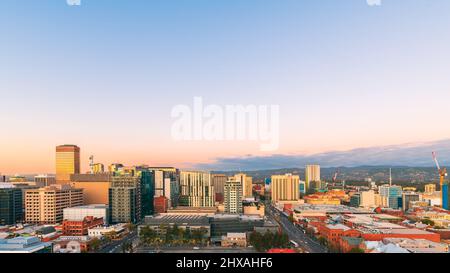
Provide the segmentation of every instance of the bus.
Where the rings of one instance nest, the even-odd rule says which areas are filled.
[[[290,243],[293,247],[298,248],[299,246],[300,245],[296,242],[292,240],[290,240]]]

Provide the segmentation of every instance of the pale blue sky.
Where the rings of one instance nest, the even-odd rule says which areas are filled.
[[[114,161],[178,164],[210,161],[217,157],[258,154],[257,145],[198,143],[194,145],[172,143],[170,138],[171,108],[177,104],[192,104],[193,96],[202,96],[207,104],[279,104],[281,108],[281,140],[279,154],[300,154],[450,138],[450,128],[446,120],[450,98],[450,2],[446,0],[384,0],[380,7],[369,7],[364,0],[105,0],[83,0],[80,7],[70,7],[62,0],[3,0],[0,10],[0,84],[1,103],[0,166],[8,172],[52,170],[53,150],[56,144],[74,143],[106,163]],[[31,157],[25,161],[19,154],[27,149]]]

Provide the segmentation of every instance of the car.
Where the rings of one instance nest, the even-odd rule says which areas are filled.
[[[197,247],[193,247],[193,250],[199,250],[201,248]]]

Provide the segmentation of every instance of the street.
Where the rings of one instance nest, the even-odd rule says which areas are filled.
[[[122,245],[126,243],[130,242],[133,244],[133,248],[134,248],[136,244],[135,242],[137,238],[137,232],[131,232],[123,238],[119,240],[115,241],[113,241],[109,244],[97,252],[102,253],[121,253],[122,251]]]
[[[270,217],[276,220],[276,215],[279,215],[279,221],[277,221],[280,225],[284,232],[288,235],[289,239],[297,243],[302,250],[308,253],[327,253],[327,249],[316,241],[309,237],[308,235],[304,234],[302,230],[294,225],[292,222],[290,222],[287,216],[273,207],[271,204],[266,204],[266,216]]]

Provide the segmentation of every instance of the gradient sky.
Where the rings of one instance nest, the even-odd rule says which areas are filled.
[[[280,149],[275,153],[288,155],[321,153],[328,151],[437,140],[450,138],[450,127],[447,122],[450,94],[450,0],[383,0],[380,7],[370,7],[364,0],[82,0],[81,6],[71,7],[63,0],[2,0],[0,13],[0,173],[17,173],[54,172],[54,149],[57,144],[77,144],[82,148],[83,171],[87,171],[88,156],[93,153],[97,161],[107,164],[111,163],[189,166],[193,164],[214,162],[215,158],[265,155],[259,152],[259,142],[174,142],[170,136],[172,107],[177,104],[192,105],[193,96],[202,96],[206,104],[278,104],[281,108]]]

